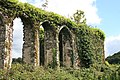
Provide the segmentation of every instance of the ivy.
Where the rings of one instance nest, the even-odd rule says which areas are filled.
[[[56,14],[52,12],[48,12],[43,10],[39,8],[34,7],[36,6],[31,5],[28,3],[22,3],[17,0],[2,0],[4,1],[0,1],[0,11],[9,15],[10,14],[12,16],[16,17],[21,16],[25,16],[25,15],[29,17],[30,19],[31,20],[35,22],[36,21],[40,22],[44,22],[45,20],[55,23],[55,24],[60,26],[65,25],[70,28],[82,26],[86,26],[88,25],[81,24],[79,24],[79,25],[69,19],[62,16],[58,14]],[[105,35],[104,35],[103,31],[100,30],[95,28],[91,28],[88,26],[88,29],[92,32],[96,34],[96,36],[97,36],[104,40],[105,39]]]
[[[51,12],[46,11],[39,8],[34,7],[34,6],[27,3],[22,3],[17,0],[4,0],[2,1],[0,0],[0,12],[2,12],[2,14],[7,15],[10,17],[24,17],[28,19],[30,22],[35,24],[40,23],[45,21],[49,21],[50,25],[52,25],[51,27],[61,26],[65,25],[69,28],[76,32],[77,40],[77,47],[79,55],[80,60],[82,61],[81,65],[88,67],[89,67],[93,62],[94,64],[96,59],[101,60],[102,56],[100,55],[98,55],[98,53],[102,54],[103,47],[102,49],[101,47],[103,43],[104,45],[105,35],[102,30],[100,30],[96,28],[92,28],[86,24],[77,24],[69,19],[58,14]]]
[[[105,49],[101,46],[105,43],[103,43],[104,41],[104,34],[102,34],[100,30],[95,28],[92,28],[86,25],[82,26],[80,26],[78,27],[76,32],[77,40],[77,46],[79,58],[81,62],[80,65],[84,67],[88,67],[87,68],[91,66],[92,64],[97,62],[98,63],[102,63],[102,57],[103,59],[102,53],[103,55],[102,51]]]

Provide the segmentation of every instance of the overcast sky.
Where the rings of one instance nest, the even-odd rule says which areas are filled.
[[[48,0],[48,8],[46,10],[55,12],[56,13],[60,14],[67,17],[71,16],[72,14],[76,12],[76,10],[82,10],[86,13],[85,14],[87,20],[87,24],[90,25],[96,26],[105,32],[106,36],[105,45],[105,54],[106,56],[111,55],[116,52],[120,51],[120,34],[119,29],[120,23],[119,25],[120,14],[119,16],[120,10],[120,4],[119,6],[120,1],[118,0]],[[22,41],[23,34],[22,29],[23,27],[20,19],[15,19],[14,22],[14,35],[13,52],[13,57],[18,57],[22,55],[21,52],[23,40]],[[40,8],[43,3],[44,3],[44,0],[19,0],[22,2],[27,2],[35,6]],[[19,35],[15,35],[18,33],[19,33]],[[19,28],[18,26],[19,24]]]

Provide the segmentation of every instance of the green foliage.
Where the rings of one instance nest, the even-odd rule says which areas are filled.
[[[44,65],[44,29],[42,28],[40,28],[39,33],[40,31],[39,36],[40,48],[40,65]]]
[[[77,43],[78,43],[78,47],[79,49],[78,50],[79,56],[82,62],[81,66],[84,66],[89,67],[90,64],[92,64],[92,56],[91,52],[92,54],[90,47],[91,49],[89,37],[81,34],[78,32],[78,35],[79,39]],[[82,33],[83,33],[83,32],[82,31]]]
[[[77,10],[77,12],[73,14],[73,17],[71,17],[72,20],[78,24],[86,24],[86,19],[83,11],[79,10]]]
[[[44,40],[44,29],[42,28],[40,28],[39,33],[40,31],[40,36],[39,34],[40,42],[41,40],[43,45]]]
[[[90,27],[86,25],[82,26],[80,24],[80,27],[78,27],[76,32],[77,38],[77,46],[79,58],[81,62],[80,62],[81,64],[80,65],[84,67],[84,66],[86,67],[90,67],[91,64],[96,63],[102,63],[103,55],[104,51],[103,53],[104,49],[103,47],[104,41],[104,37],[102,36],[104,36],[99,29],[95,29]]]
[[[71,20],[59,15],[52,12],[48,12],[41,9],[35,7],[27,3],[22,3],[17,0],[0,0],[0,13],[1,11],[3,15],[7,15],[6,14],[14,19],[16,17],[26,18],[28,19],[34,24],[46,21],[49,21],[51,25],[56,25],[61,26],[65,25],[69,28],[71,29],[76,28],[75,33],[76,31],[77,38],[76,36],[77,42],[77,48],[81,65],[82,66],[88,68],[82,68],[77,70],[71,69],[60,69],[59,71],[51,68],[45,69],[42,67],[34,67],[33,65],[21,64],[13,64],[11,69],[6,71],[7,70],[0,70],[0,79],[3,80],[45,80],[119,80],[120,78],[120,67],[116,69],[117,68],[112,68],[112,69],[108,66],[102,65],[101,63],[103,56],[102,57],[103,51],[103,45],[105,37],[104,33],[100,30],[95,28],[92,28],[86,25],[86,20],[81,21],[82,18],[84,18],[84,13],[81,11],[77,11],[74,15],[74,21],[76,22],[71,21]],[[42,45],[41,46],[45,45],[44,44],[44,30],[41,30],[40,28],[40,41]],[[56,49],[53,49],[53,62],[52,67],[55,67],[56,65]],[[71,58],[72,61],[75,58]],[[19,62],[20,60],[16,61]]]
[[[70,55],[72,64],[71,68],[72,67],[73,67],[75,59],[74,61],[74,54],[72,50],[71,52],[71,57]]]
[[[69,69],[63,68],[59,70],[51,69],[52,68],[45,69],[42,67],[35,67],[31,65],[19,64],[13,64],[11,69],[7,71],[5,70],[1,70],[0,68],[0,80],[14,80],[12,79],[17,80],[119,80],[120,78],[120,68],[119,68],[116,70],[112,70],[108,68],[107,69],[103,67],[105,69],[104,72],[97,71],[96,69],[92,67],[88,68],[83,68],[75,70],[76,69]]]
[[[13,64],[18,63],[23,63],[22,58],[18,57],[19,58],[13,58],[12,61]]]
[[[71,28],[72,26],[76,26],[76,24],[70,20],[64,17],[59,15],[52,12],[48,12],[43,10],[39,8],[37,8],[27,3],[22,3],[16,0],[2,0],[4,1],[0,1],[1,6],[0,8],[0,12],[1,10],[4,14],[8,14],[9,16],[16,17],[26,17],[30,19],[32,23],[33,22],[35,23],[38,22],[42,22],[46,21],[46,20],[61,26],[64,25],[66,25]]]
[[[105,61],[105,65],[109,66],[110,68],[110,63],[109,65],[108,61]]]
[[[57,53],[55,48],[52,49],[53,57],[52,55],[53,60],[52,64],[52,68],[55,68],[57,64],[56,60],[57,61],[56,57],[57,58],[56,56],[58,55],[56,55]]]
[[[92,28],[86,25],[86,19],[84,19],[84,12],[83,12],[79,10],[75,13],[73,17],[74,17],[74,21],[71,21],[71,20],[60,15],[56,14],[52,12],[48,12],[39,8],[34,7],[34,6],[27,3],[22,3],[16,0],[2,0],[4,1],[0,1],[0,12],[2,12],[2,14],[7,15],[10,17],[12,17],[14,19],[16,17],[20,17],[22,20],[27,18],[28,22],[29,20],[31,25],[32,24],[33,27],[36,27],[36,24],[40,25],[40,23],[42,23],[46,21],[49,21],[50,25],[55,26],[63,26],[63,25],[67,26],[70,30],[74,30],[76,27],[77,29],[75,31],[77,36],[77,48],[79,55],[80,61],[82,61],[81,64],[81,66],[90,67],[90,65],[97,62],[98,63],[102,62],[102,56],[103,52],[102,52],[103,47],[101,47],[104,42],[105,37],[104,33],[100,30],[95,28]],[[40,41],[41,46],[45,46],[44,45],[44,31],[41,30],[40,33]],[[44,52],[44,48],[42,47],[42,53]],[[34,56],[34,54],[30,55],[33,56]],[[75,20],[76,22],[76,23],[74,22]],[[73,60],[73,58],[70,59]]]
[[[111,64],[120,64],[120,52],[115,53],[114,55],[110,56],[109,56],[105,59]]]

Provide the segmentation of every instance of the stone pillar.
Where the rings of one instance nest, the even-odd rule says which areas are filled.
[[[59,34],[57,32],[56,37],[56,57],[57,65],[57,69],[59,69],[60,65],[60,60],[59,57],[60,59],[59,54],[60,56],[59,49]]]
[[[35,66],[39,66],[39,60],[40,62],[39,58],[40,60],[39,55],[40,54],[39,51],[40,53],[39,49],[40,51],[39,47],[40,49],[39,44],[39,27],[34,29],[35,33],[34,31],[35,39],[35,44],[34,42],[35,46],[34,44],[35,50]]]
[[[9,19],[8,16],[4,16],[2,17],[4,18],[0,19],[0,68],[5,69],[9,69],[11,67],[12,57],[11,56],[12,52],[11,48],[12,50],[12,46],[13,38],[12,40],[13,36],[13,33],[12,35],[13,31],[13,26],[11,22],[13,21],[11,19],[13,18]],[[0,17],[1,18],[1,15]]]
[[[30,24],[30,19],[29,21],[25,19],[23,20],[22,18],[24,26],[23,28],[24,36],[23,41],[24,39],[23,48],[23,56],[22,54],[23,58],[23,62],[27,64],[31,64],[35,66],[38,66],[39,64],[39,35],[38,28],[34,28],[37,27],[32,24]]]
[[[80,65],[79,61],[80,63],[78,54],[77,49],[76,40],[76,36],[74,32],[72,32],[72,43],[73,55],[74,60],[73,63],[73,68],[77,68],[78,66],[79,63]]]

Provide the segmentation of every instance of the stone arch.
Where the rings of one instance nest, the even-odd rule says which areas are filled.
[[[39,24],[35,24],[35,22],[31,22],[33,21],[28,17],[25,16],[27,15],[17,15],[19,16],[15,16],[14,19],[19,17],[21,20],[23,24],[23,42],[22,53],[22,57],[23,63],[30,64],[35,65],[33,66],[38,66],[39,64],[39,28],[36,28],[40,25]]]
[[[12,58],[11,56],[12,60],[12,63],[16,63],[16,59],[22,59],[22,55],[23,43],[23,28],[24,26],[22,21],[20,17],[17,17],[13,19],[13,31],[12,36],[13,34],[13,37],[12,41],[13,39],[12,44]],[[22,61],[20,63],[24,62],[21,60],[18,61]]]
[[[43,67],[45,59],[44,52],[44,41],[45,43],[44,38],[44,31],[45,31],[41,23],[40,27],[39,36],[39,47],[40,45],[39,56],[40,56],[39,59],[40,65],[42,65]]]
[[[2,13],[0,15],[0,50],[3,50],[1,51],[0,52],[0,68],[2,68],[7,69],[11,67],[12,58],[11,53],[12,55],[12,50],[13,34],[13,21],[16,17],[20,17],[21,21],[22,21],[24,26],[23,29],[24,37],[23,39],[24,41],[22,54],[24,63],[31,64],[35,65],[35,66],[39,65],[39,37],[38,32],[39,34],[39,29],[36,27],[40,24],[34,24],[31,19],[23,15],[21,17],[21,15],[9,17],[7,14],[3,15],[1,15]]]
[[[22,52],[23,62],[28,64],[32,64],[36,66],[40,65],[39,64],[39,24],[34,24],[34,22],[32,22],[32,20],[28,18],[25,17],[27,16],[20,16],[21,19],[23,23],[24,27],[23,28],[23,33],[24,35],[23,39],[24,43],[23,44],[23,52],[22,50],[23,54]]]
[[[52,24],[52,23],[48,21],[45,21],[41,24],[44,29],[44,65],[46,66],[50,66],[51,67],[53,63],[53,49],[57,50],[57,42],[58,44],[56,37],[57,39],[57,35],[56,28],[50,24]]]
[[[62,26],[59,31],[59,56],[60,66],[71,67],[73,66],[73,54],[74,56],[73,51],[73,44],[72,40],[73,40],[72,36],[72,32],[70,30],[67,26]]]

